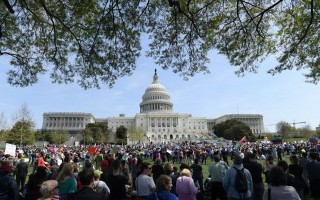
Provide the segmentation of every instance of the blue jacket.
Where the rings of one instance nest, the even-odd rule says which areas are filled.
[[[250,170],[248,170],[244,168],[244,172],[246,176],[248,186],[248,190],[245,194],[241,194],[236,191],[235,186],[235,179],[237,171],[232,167],[234,167],[240,170],[243,168],[243,167],[242,163],[241,165],[234,165],[228,169],[225,176],[223,180],[223,186],[227,194],[227,197],[231,197],[235,199],[247,199],[251,198],[253,190],[253,184],[252,177],[249,171]]]
[[[14,200],[18,199],[18,190],[16,182],[12,176],[11,174],[7,173],[2,170],[0,170],[0,199],[3,199]]]
[[[147,196],[146,200],[179,200],[177,196],[176,197],[173,193],[166,191],[157,191],[155,192],[154,192]]]

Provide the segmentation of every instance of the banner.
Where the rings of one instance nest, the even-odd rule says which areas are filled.
[[[10,154],[8,155],[15,156],[16,154],[16,145],[11,144],[7,143],[6,142],[5,150],[5,154]]]
[[[92,147],[88,148],[88,154],[94,154],[92,155],[96,154],[96,148]]]

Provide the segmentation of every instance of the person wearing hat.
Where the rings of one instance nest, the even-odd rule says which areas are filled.
[[[92,186],[95,191],[103,194],[105,197],[107,199],[110,193],[110,189],[109,188],[105,182],[100,180],[100,176],[102,173],[103,172],[99,170],[95,170],[94,173],[94,181],[93,186]]]
[[[13,168],[12,163],[11,165],[10,161],[0,161],[0,199],[7,199],[14,200],[18,199],[18,190],[16,182],[12,176]]]

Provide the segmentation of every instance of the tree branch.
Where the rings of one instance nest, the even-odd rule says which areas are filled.
[[[13,14],[14,14],[14,12],[13,8],[10,4],[8,0],[2,0],[2,1],[7,8],[10,13]]]
[[[53,14],[53,13],[49,11],[45,4],[44,0],[42,0],[40,1],[47,15],[56,19],[63,25],[74,38],[76,41],[78,45],[79,49],[80,52],[83,53],[83,51],[81,43],[79,39],[71,29],[57,16]]]
[[[297,43],[291,48],[290,53],[292,53],[295,49],[306,37],[310,29],[314,19],[314,0],[311,0],[310,3],[310,17],[308,25],[304,32],[304,33]]]
[[[142,16],[148,7],[150,2],[150,0],[148,0],[145,7],[144,7],[139,16],[139,18]],[[139,2],[140,4],[140,1]]]

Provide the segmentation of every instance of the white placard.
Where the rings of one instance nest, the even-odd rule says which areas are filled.
[[[5,154],[10,154],[8,155],[15,156],[16,154],[16,145],[10,144],[11,143],[6,143],[5,150]]]

